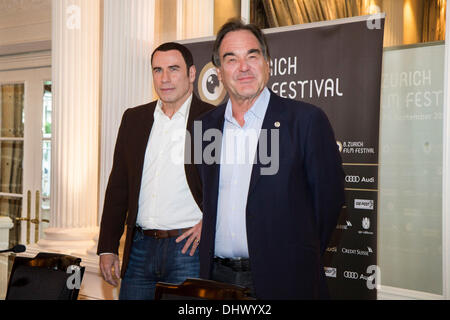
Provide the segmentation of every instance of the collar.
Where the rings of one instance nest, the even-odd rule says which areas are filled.
[[[185,101],[181,106],[175,113],[173,116],[177,115],[187,119],[187,115],[189,114],[189,111],[192,100],[193,95],[191,92],[191,94]],[[161,115],[165,115],[165,114],[162,109],[162,101],[158,98],[154,114],[154,116]]]
[[[265,87],[255,102],[247,112],[246,115],[250,113],[259,119],[262,120],[264,119],[268,106],[270,99],[271,94],[267,87]],[[232,122],[233,122],[232,108],[232,104],[230,99],[229,99],[226,107],[225,114],[224,116],[227,121]]]

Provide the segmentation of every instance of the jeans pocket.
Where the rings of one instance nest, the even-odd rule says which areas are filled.
[[[144,239],[144,235],[140,230],[136,229],[134,233],[133,239],[133,243],[135,243]]]

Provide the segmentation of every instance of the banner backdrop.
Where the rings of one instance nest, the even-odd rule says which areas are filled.
[[[280,96],[308,102],[320,107],[325,111],[333,127],[344,164],[346,175],[346,204],[342,210],[339,222],[325,255],[325,270],[332,298],[337,299],[376,299],[376,288],[378,271],[377,262],[377,217],[380,92],[384,22],[384,15],[376,15],[266,30],[271,59],[271,76],[267,87]],[[216,105],[226,101],[228,97],[211,62],[213,38],[183,41],[193,54],[198,76],[195,86],[195,91],[203,100]]]

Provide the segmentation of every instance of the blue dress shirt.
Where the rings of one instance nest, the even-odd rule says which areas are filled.
[[[246,227],[246,209],[249,186],[259,136],[270,98],[270,91],[266,87],[251,108],[244,115],[245,124],[241,127],[233,116],[231,103],[230,99],[226,106],[221,155],[219,188],[216,231],[215,246],[215,256],[223,258],[248,258],[248,251]]]

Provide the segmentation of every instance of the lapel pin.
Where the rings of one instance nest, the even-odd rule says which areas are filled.
[[[280,121],[279,123],[278,121],[274,123],[274,125],[277,129],[278,128],[281,126]]]

